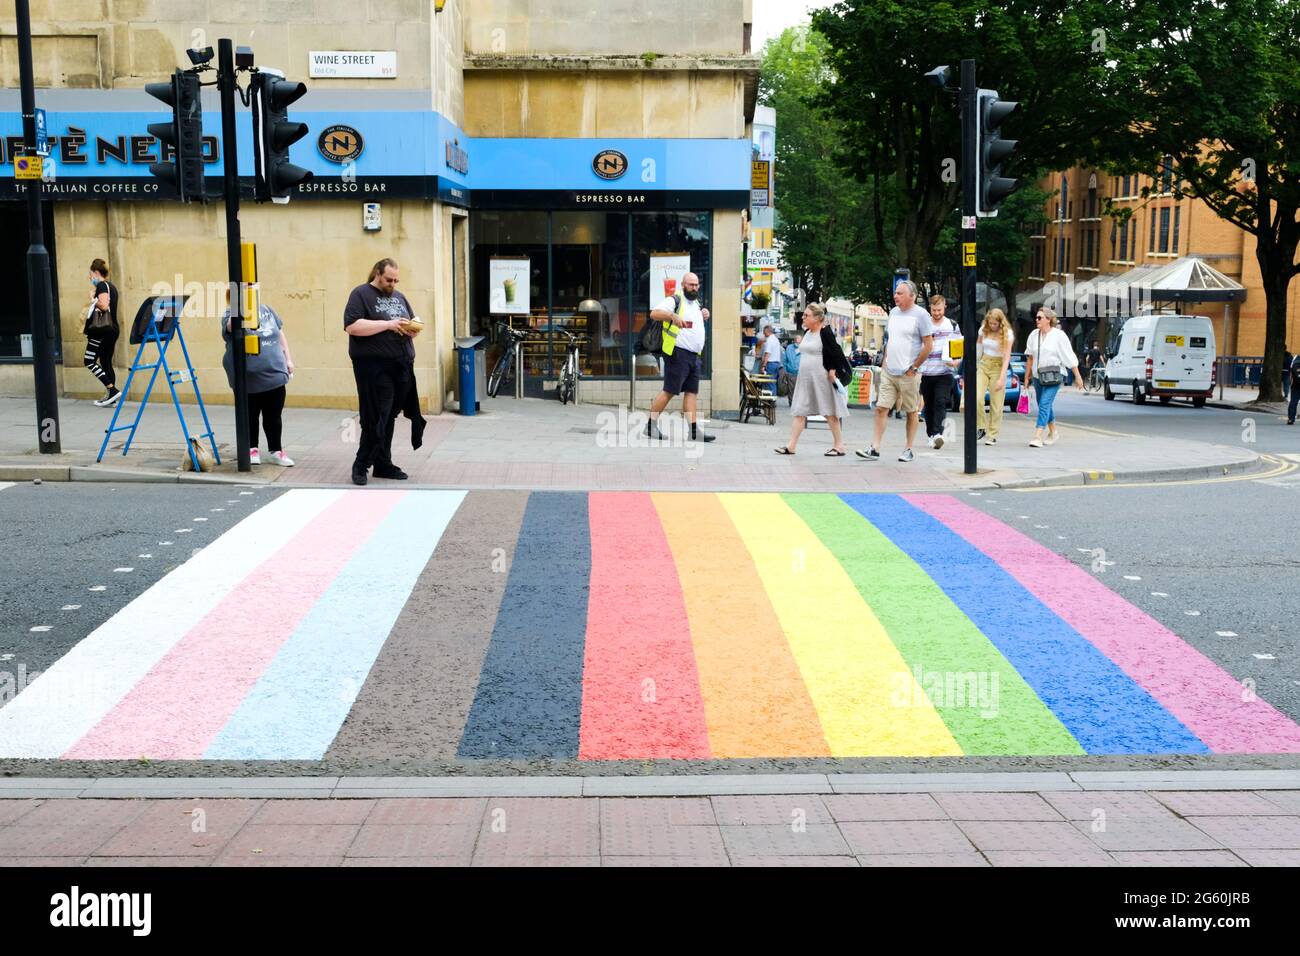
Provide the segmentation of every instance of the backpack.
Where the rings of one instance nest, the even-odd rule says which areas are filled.
[[[644,325],[636,347],[636,353],[641,354],[648,353],[663,358],[672,354],[679,330],[673,325],[656,320],[648,319]],[[683,309],[683,297],[679,294],[674,294],[675,312],[680,316]]]

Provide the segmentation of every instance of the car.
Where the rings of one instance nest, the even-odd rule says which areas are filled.
[[[1015,352],[1011,352],[1009,368],[1023,381],[1027,369],[1027,365],[1025,353]]]
[[[1004,403],[1006,408],[1014,411],[1017,406],[1021,392],[1021,375],[1016,373],[1013,366],[1008,368],[1005,386]],[[959,410],[964,384],[963,380],[958,376],[956,386],[953,390],[953,401],[951,407],[953,411]],[[986,390],[984,397],[985,405],[989,399],[989,394]]]
[[[851,366],[856,367],[868,366],[872,364],[872,356],[867,350],[854,350],[851,355],[849,360]]]

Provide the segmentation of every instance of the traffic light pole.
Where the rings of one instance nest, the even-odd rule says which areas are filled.
[[[228,268],[230,288],[230,332],[232,343],[232,354],[238,471],[251,472],[246,359],[243,324],[244,301],[239,214],[239,188],[235,114],[236,77],[233,43],[231,39],[220,39],[218,45],[218,82],[220,94],[223,158],[223,187],[226,221]]]
[[[977,179],[977,151],[979,147],[976,72],[976,61],[964,58],[961,62],[960,113],[962,149],[962,208],[961,324],[964,342],[963,352],[964,360],[963,388],[965,397],[964,414],[964,474],[977,474],[977,411],[983,400],[983,395],[977,395],[976,312],[977,277],[976,263]]]
[[[27,213],[29,228],[29,246],[26,258],[29,318],[32,335],[34,379],[39,450],[40,454],[59,454],[61,449],[56,367],[54,351],[55,332],[49,257],[43,235],[42,180],[37,179],[26,182]],[[24,151],[27,156],[35,155],[35,101],[29,0],[16,0],[16,21],[19,58]]]

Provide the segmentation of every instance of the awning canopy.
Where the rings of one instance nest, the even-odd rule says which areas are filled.
[[[1142,306],[1163,303],[1212,303],[1244,301],[1248,292],[1245,287],[1195,256],[1186,256],[1168,263],[1143,265],[1119,274],[1103,275],[1080,282],[1052,283],[1017,295],[1017,312],[1031,312],[1044,303],[1062,313],[1096,317],[1102,314],[1122,314],[1136,311]],[[1068,310],[1063,307],[1068,303],[1073,306]]]

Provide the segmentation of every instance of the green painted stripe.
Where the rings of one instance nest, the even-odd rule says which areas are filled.
[[[1072,755],[1086,752],[992,643],[915,562],[854,509],[836,496],[819,494],[787,494],[782,497],[836,557],[911,669],[912,682],[900,675],[892,702],[901,707],[925,705],[913,695],[924,691],[965,753],[969,755]]]

